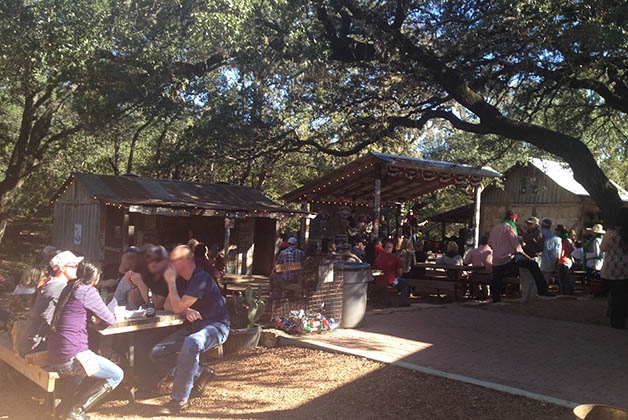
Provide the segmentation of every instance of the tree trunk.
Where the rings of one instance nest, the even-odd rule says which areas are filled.
[[[581,184],[599,206],[606,224],[613,227],[616,223],[619,211],[623,204],[617,190],[598,165],[589,149],[577,138],[533,124],[520,122],[510,119],[471,88],[463,73],[443,62],[437,53],[424,44],[418,44],[412,39],[404,35],[400,29],[401,25],[391,25],[389,21],[358,6],[351,0],[341,0],[340,2],[356,20],[360,20],[380,33],[372,35],[375,39],[381,41],[380,50],[397,50],[402,53],[403,60],[398,67],[407,69],[408,75],[412,77],[413,66],[424,69],[434,78],[435,85],[447,93],[450,97],[479,118],[479,123],[471,123],[463,120],[452,113],[437,109],[427,110],[420,119],[414,120],[415,128],[422,128],[426,121],[432,118],[446,118],[456,129],[481,134],[497,134],[515,140],[528,142],[561,158],[569,164],[573,171],[575,179]],[[347,42],[343,34],[339,36],[334,25],[327,14],[327,7],[321,2],[316,2],[318,19],[323,23],[332,53],[330,59],[348,63],[387,60],[370,45],[363,44],[354,40]]]
[[[154,160],[155,166],[157,172],[156,174],[158,178],[160,173],[161,172],[159,168],[161,163],[161,150],[163,142],[167,134],[170,125],[174,118],[165,123],[163,128],[158,138],[157,137],[155,156]]]
[[[141,132],[151,124],[153,120],[153,117],[151,117],[142,125],[137,129],[131,141],[129,156],[128,158],[126,172],[128,174],[132,174],[132,170],[133,164],[134,154],[137,141]]]
[[[442,87],[453,99],[480,118],[480,124],[470,124],[458,119],[459,124],[457,128],[467,131],[501,135],[511,139],[530,143],[561,158],[570,165],[576,179],[585,189],[600,208],[605,222],[608,226],[615,226],[619,211],[623,204],[616,188],[597,164],[593,155],[586,145],[576,138],[553,130],[529,123],[519,122],[508,118],[497,108],[489,103],[469,86],[464,77],[454,69],[448,67],[434,54],[422,46],[418,46],[398,32],[395,35],[401,49],[410,57],[429,71]],[[454,117],[450,121],[454,121],[458,118]]]

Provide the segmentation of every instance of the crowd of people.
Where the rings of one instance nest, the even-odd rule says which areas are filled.
[[[215,279],[223,275],[224,260],[216,250],[192,240],[186,245],[178,245],[169,252],[162,246],[129,247],[121,256],[118,279],[106,282],[113,292],[109,301],[99,289],[101,273],[97,265],[68,250],[45,249],[46,270],[30,270],[28,276],[36,279],[36,296],[25,325],[16,339],[15,347],[21,355],[47,349],[50,366],[68,380],[69,390],[58,409],[62,418],[75,419],[87,418],[85,414],[121,383],[125,374],[118,364],[125,362],[124,346],[118,342],[116,363],[94,352],[94,329],[115,324],[116,307],[131,310],[149,307],[185,315],[186,322],[181,326],[140,331],[135,353],[136,376],[133,380],[139,397],[154,395],[158,392],[155,385],[174,372],[171,399],[161,407],[161,414],[175,414],[187,408],[191,397],[202,394],[212,373],[200,364],[200,353],[225,342],[229,334],[230,321],[224,298]],[[574,295],[573,270],[584,271],[591,291],[598,294],[606,287],[611,293],[611,326],[624,329],[628,305],[628,209],[623,208],[617,226],[605,230],[599,223],[585,230],[585,237],[581,240],[571,231],[547,218],[528,217],[525,221],[525,233],[518,230],[516,213],[509,210],[487,236],[480,237],[479,247],[465,251],[454,241],[448,242],[444,253],[435,262],[442,265],[470,265],[480,268],[473,273],[489,276],[492,302],[499,302],[504,289],[503,277],[525,272],[529,274],[539,295],[550,295],[548,285],[556,276],[560,295]],[[416,262],[425,262],[428,256],[424,241],[416,238],[374,239],[369,241],[357,235],[351,245],[330,243],[324,249],[324,256],[346,261],[365,262],[384,273],[376,278],[377,285],[395,287],[400,295],[400,306],[410,305],[409,279],[422,274]],[[290,237],[279,246],[275,267],[289,267],[276,273],[270,280],[286,284],[293,283],[297,272],[291,265],[302,263],[320,252],[313,243],[304,251],[299,248],[297,237]]]
[[[491,231],[488,243],[493,253],[491,291],[493,302],[499,302],[503,287],[503,278],[507,275],[515,275],[514,270],[520,268],[528,271],[533,278],[539,295],[549,295],[548,285],[556,275],[558,281],[559,293],[565,295],[574,295],[573,272],[575,268],[585,272],[585,280],[593,294],[602,294],[606,288],[610,291],[611,300],[610,311],[612,328],[625,328],[628,300],[628,208],[623,208],[620,212],[617,225],[605,231],[601,224],[596,224],[590,228],[585,229],[585,236],[583,241],[578,240],[576,232],[567,230],[564,225],[559,224],[552,230],[553,220],[546,218],[540,221],[535,217],[531,217],[526,220],[526,232],[520,236],[516,226],[517,214],[510,210],[506,211],[505,216]]]
[[[488,235],[480,237],[478,248],[467,247],[469,240],[460,246],[459,241],[451,240],[445,243],[444,253],[435,260],[436,265],[469,265],[477,267],[470,276],[487,276],[490,280],[490,294],[493,302],[500,302],[504,289],[504,278],[521,276],[522,286],[525,279],[530,278],[530,291],[521,291],[525,301],[533,294],[552,297],[549,286],[557,281],[559,295],[574,295],[574,271],[584,273],[585,283],[593,295],[600,295],[610,291],[611,301],[611,326],[624,329],[628,300],[628,209],[623,209],[617,226],[605,231],[600,223],[584,230],[582,238],[578,238],[577,232],[566,228],[563,224],[554,224],[550,218],[541,219],[531,216],[524,221],[525,228],[520,230],[517,224],[518,215],[510,209]],[[406,235],[384,240],[379,239],[365,240],[362,234],[350,238],[351,244],[337,244],[330,241],[324,248],[326,255],[344,260],[369,263],[373,269],[382,270],[384,274],[376,278],[376,283],[382,286],[393,286],[399,291],[401,306],[409,305],[408,279],[419,277],[424,273],[424,268],[416,266],[417,262],[425,262],[428,255],[424,241],[416,234],[423,225],[413,213],[409,213],[403,225]],[[297,238],[291,237],[278,255],[278,263],[301,261],[308,255],[297,247]],[[287,282],[294,273],[286,272],[282,274]],[[349,221],[356,219],[353,211]]]
[[[141,337],[136,337],[134,382],[138,397],[155,395],[158,391],[155,385],[174,372],[173,386],[170,400],[160,408],[160,413],[166,415],[177,413],[189,407],[191,397],[201,395],[211,375],[211,371],[200,364],[200,354],[225,342],[229,334],[230,322],[225,300],[215,279],[223,273],[216,267],[216,258],[212,259],[205,245],[192,242],[188,245],[178,245],[169,252],[163,246],[149,245],[142,248],[130,247],[123,253],[119,267],[120,278],[110,285],[116,289],[109,303],[98,288],[101,273],[97,265],[70,251],[48,250],[52,256],[37,286],[35,299],[24,327],[16,338],[15,348],[22,355],[47,349],[49,365],[65,379],[67,389],[57,411],[62,419],[86,419],[88,412],[122,382],[124,373],[117,364],[126,363],[124,346],[118,346],[112,357],[117,363],[91,351],[98,346],[93,331],[116,323],[116,307],[126,310],[154,308],[185,315],[186,321],[180,326],[154,329],[138,332]]]

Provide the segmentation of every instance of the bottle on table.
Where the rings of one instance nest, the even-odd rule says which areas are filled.
[[[145,311],[146,309],[146,317],[151,317],[155,316],[155,308],[154,303],[152,297],[152,291],[148,288],[147,295],[147,301]]]

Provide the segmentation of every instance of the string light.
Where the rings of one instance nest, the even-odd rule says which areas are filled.
[[[345,206],[362,207],[372,207],[370,203],[358,202],[355,203],[353,202],[335,201],[317,200],[311,200],[308,202],[312,204],[335,205]],[[396,208],[396,206],[392,205],[380,205],[380,208]]]
[[[364,170],[368,169],[370,167],[374,166],[374,163],[371,163],[355,169],[335,179],[335,183],[338,183],[353,175],[357,174]],[[321,186],[315,188],[311,190],[311,193],[315,193],[319,192],[333,184],[333,181],[329,181]],[[300,201],[307,198],[308,194],[303,194],[302,196],[298,197],[297,201]]]

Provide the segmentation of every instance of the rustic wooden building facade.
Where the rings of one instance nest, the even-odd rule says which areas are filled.
[[[598,206],[590,197],[586,190],[574,179],[572,171],[564,164],[549,160],[533,159],[527,166],[516,165],[504,174],[503,187],[492,185],[488,187],[483,191],[481,199],[481,219],[480,228],[481,232],[486,233],[503,217],[506,209],[511,209],[519,215],[519,223],[523,228],[524,220],[533,215],[539,219],[548,218],[553,219],[554,225],[563,224],[568,229],[575,229],[579,236],[583,229],[601,221],[601,213]],[[623,201],[628,205],[628,192],[616,184],[618,188]]]
[[[218,244],[230,249],[226,270],[231,273],[270,275],[275,249],[277,220],[281,218],[303,216],[302,212],[280,206],[252,188],[225,184],[213,184],[142,178],[131,176],[115,176],[75,173],[65,183],[53,199],[54,207],[54,221],[53,244],[60,249],[67,249],[77,251],[105,266],[118,264],[123,250],[131,245],[160,244],[169,248],[177,244],[185,243],[192,237],[209,245]]]

